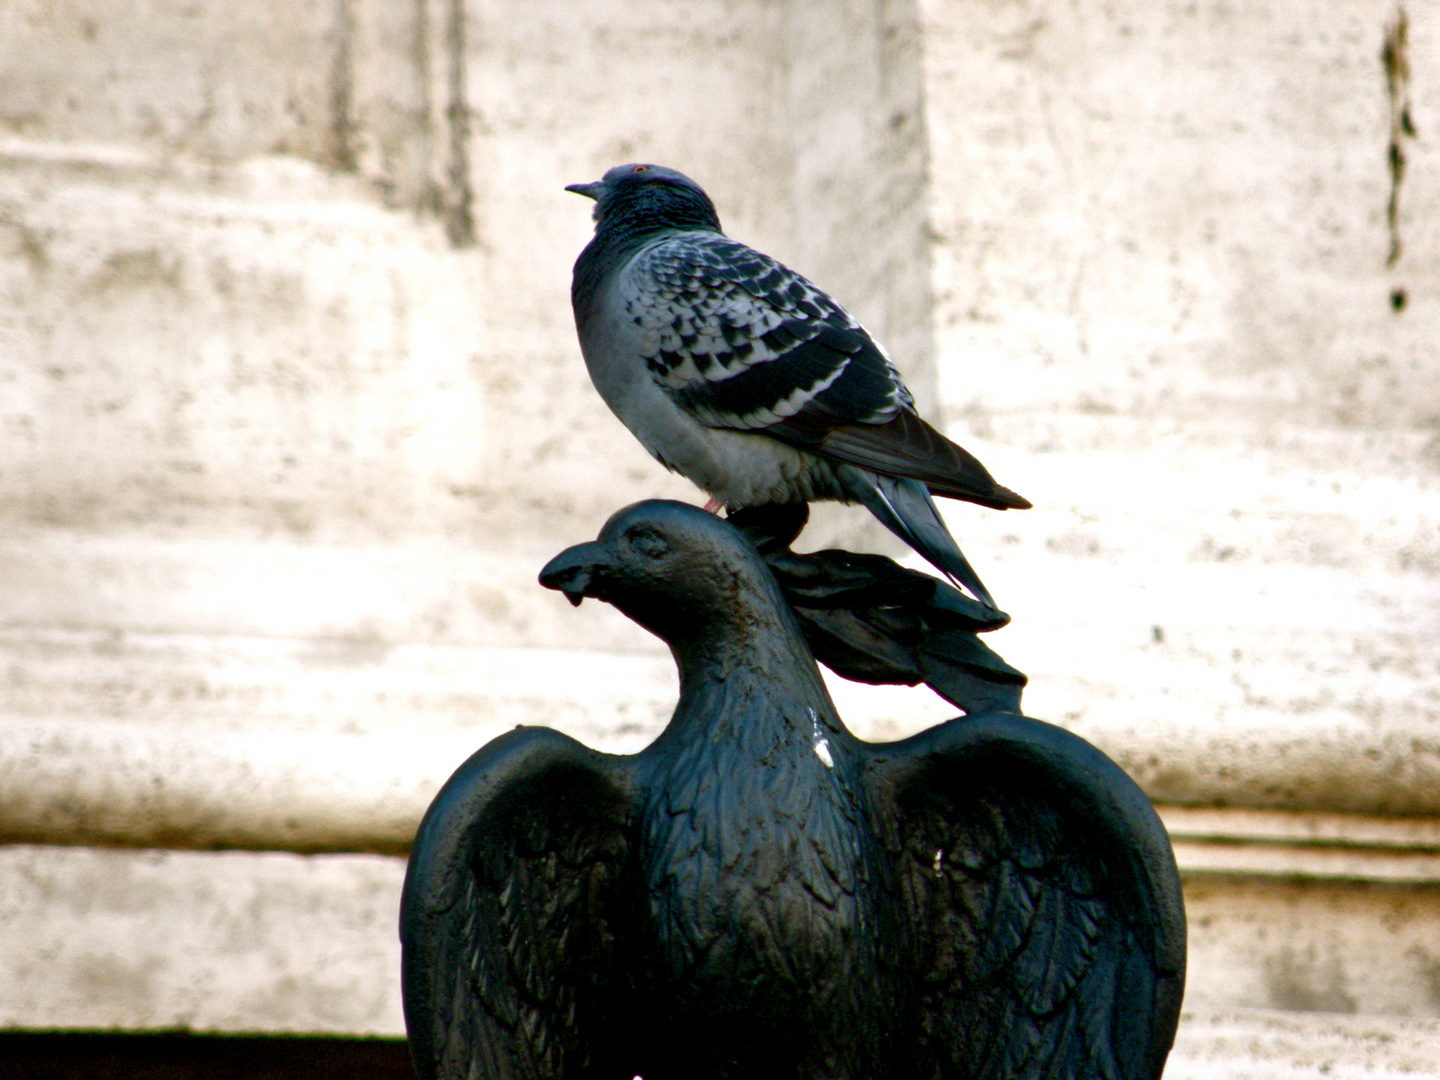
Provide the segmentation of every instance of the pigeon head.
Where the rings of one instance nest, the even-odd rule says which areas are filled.
[[[542,586],[560,591],[577,606],[586,596],[605,600],[672,645],[716,631],[729,636],[773,621],[785,606],[773,577],[750,540],[728,522],[700,508],[672,501],[650,500],[627,507],[610,518],[595,541],[573,546],[552,559],[539,574]]]
[[[568,185],[566,190],[594,199],[596,203],[593,214],[598,229],[618,225],[628,231],[647,231],[657,229],[672,229],[720,231],[720,224],[713,204],[702,188],[687,176],[663,166],[633,162],[610,169],[601,180],[592,183]]]

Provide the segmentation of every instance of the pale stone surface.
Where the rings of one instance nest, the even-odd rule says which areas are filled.
[[[1037,437],[1049,412],[1093,419],[1054,447],[1066,451],[1123,444],[1137,420],[1161,433],[1165,423],[1259,432],[1295,425],[1321,432],[1434,432],[1440,399],[1435,325],[1440,154],[1428,138],[1408,140],[1400,206],[1401,259],[1387,268],[1388,96],[1380,50],[1396,7],[1306,0],[1248,7],[1121,3],[1094,10],[1041,0],[996,6],[927,0],[924,9],[941,348],[952,403],[1002,414],[1016,412]],[[1437,11],[1427,3],[1407,9],[1411,112],[1431,115],[1440,100],[1434,79]],[[1420,481],[1434,466],[1412,458],[1354,461],[1366,469]],[[1407,287],[1411,304],[1398,314],[1390,304],[1391,287]],[[1417,565],[1433,560],[1433,545],[1415,554]]]
[[[404,1032],[399,1002],[397,917],[404,860],[386,856],[131,851],[14,845],[0,848],[0,972],[8,991],[0,997],[0,1027],[185,1028],[203,1031],[319,1032],[398,1035]],[[1220,1068],[1323,1064],[1322,1047],[1338,1062],[1426,1074],[1419,1062],[1440,1073],[1440,1059],[1415,1056],[1425,1047],[1440,1056],[1435,956],[1404,951],[1405,923],[1418,917],[1414,893],[1346,887],[1306,890],[1271,882],[1229,890],[1188,882],[1192,963],[1185,1021],[1175,1054],[1180,1076],[1250,1076]],[[1319,951],[1305,923],[1321,923],[1329,944]],[[1277,925],[1265,909],[1277,902],[1290,913]],[[1406,979],[1421,984],[1421,1006],[1407,997]],[[1433,892],[1421,898],[1432,920],[1440,901]],[[1397,1014],[1386,1017],[1334,1015],[1367,1011]],[[1262,890],[1285,894],[1278,900],[1256,900]],[[1394,970],[1397,986],[1385,986],[1386,972]]]
[[[590,532],[616,506],[654,492],[694,493],[662,475],[607,413],[583,377],[568,306],[569,266],[590,233],[589,203],[561,189],[629,157],[681,163],[712,189],[732,233],[772,251],[831,288],[887,340],[922,392],[933,382],[917,29],[913,7],[853,5],[844,21],[799,3],[738,10],[726,4],[616,6],[346,3],[306,5],[284,19],[264,4],[229,5],[223,14],[174,5],[138,19],[127,5],[24,5],[9,12],[6,50],[17,58],[1,88],[0,233],[4,234],[0,375],[11,387],[0,437],[10,467],[1,511],[7,523],[105,531],[137,525],[146,534],[383,543],[420,537],[548,550],[560,534]],[[433,198],[470,207],[460,249],[448,249],[443,225],[385,208],[386,201],[424,204]],[[845,86],[818,91],[837,65],[846,69]],[[457,61],[467,75],[457,88],[444,80]],[[469,118],[457,134],[448,110],[454,104]],[[407,117],[421,146],[403,145]],[[470,39],[448,25],[462,11]]]
[[[1418,1021],[1374,1016],[1356,1017],[1314,1013],[1299,1014],[1271,1011],[1247,1010],[1222,1012],[1188,1011],[1182,1016],[1181,1027],[1165,1073],[1166,1080],[1389,1080],[1401,1077],[1423,1078],[1440,1076],[1440,1021]]]
[[[675,675],[669,659],[535,651],[400,647],[380,650],[366,642],[205,638],[199,655],[192,640],[153,635],[120,643],[54,634],[32,647],[23,675],[10,686],[36,710],[28,716],[11,714],[0,730],[0,835],[9,840],[114,843],[132,846],[243,847],[333,851],[395,851],[407,848],[426,806],[449,774],[483,743],[522,722],[548,721],[593,745],[633,753],[654,737],[674,705]],[[69,698],[99,705],[83,723],[58,718]],[[156,656],[169,660],[166,678],[155,678]],[[88,653],[96,661],[82,670],[77,660]],[[49,656],[36,657],[36,645],[49,647]],[[166,704],[156,709],[146,699],[153,695]]]
[[[1185,885],[1189,955],[1186,1003],[1192,1009],[1262,1008],[1308,1012],[1357,1013],[1440,1018],[1440,881],[1402,887],[1371,882],[1306,881],[1299,877],[1267,879],[1187,873]]]
[[[403,1034],[399,978],[398,910],[404,860],[366,855],[305,856],[276,853],[115,852],[98,849],[19,846],[0,847],[0,965],[6,988],[0,999],[0,1028],[158,1029],[176,1027],[200,1031]]]
[[[1038,504],[1027,514],[949,516],[1015,624],[994,640],[1006,657],[1035,676],[1029,707],[1111,747],[1132,746],[1120,759],[1162,799],[1227,771],[1239,803],[1416,813],[1440,766],[1440,355],[1440,183],[1436,142],[1410,139],[1400,201],[1401,259],[1387,268],[1388,100],[1380,46],[1397,9],[1364,3],[1292,3],[1243,7],[1127,3],[1091,9],[1041,1],[1002,5],[923,3],[940,389],[961,440],[970,432],[996,472]],[[1436,112],[1436,8],[1408,4],[1413,115]],[[1325,761],[1372,755],[1390,763],[1365,784],[1337,774]],[[1156,754],[1145,734],[1158,714],[1196,733]],[[1396,312],[1389,297],[1402,287],[1408,302]]]
[[[1408,5],[1413,137],[1398,203],[1399,260],[1388,266],[1387,90],[1379,49],[1397,9],[1353,1],[1249,6],[908,3],[497,3],[492,0],[329,0],[283,5],[20,1],[0,6],[0,702],[5,836],[133,843],[397,846],[433,786],[484,736],[517,721],[555,723],[607,747],[634,749],[665,716],[674,678],[657,644],[601,604],[574,611],[532,583],[542,561],[636,497],[697,494],[648,460],[584,381],[568,313],[568,267],[589,233],[588,206],[560,189],[628,158],[675,163],[709,186],[731,233],[771,251],[837,294],[889,345],[927,410],[1038,507],[1021,515],[952,507],[954,530],[1015,622],[991,641],[1033,679],[1028,706],[1104,746],[1159,799],[1435,821],[1440,773],[1440,147],[1436,4]],[[1433,1012],[1431,888],[1348,892],[1336,884],[1198,887],[1197,991],[1224,1003]],[[1187,1075],[1306,1075],[1333,1044],[1335,1076],[1419,1068],[1365,1048],[1409,1045],[1431,1029],[1315,1025],[1223,1020]],[[117,947],[127,922],[87,922],[85,892],[117,854],[9,849],[0,887],[44,897],[52,940],[77,919],[72,973]],[[205,878],[229,881],[246,856],[171,855],[152,864],[190,885],[136,887],[186,935],[231,918]],[[930,697],[847,691],[840,710],[862,733],[887,738],[949,714]],[[808,539],[897,550],[858,510],[827,511]],[[1303,844],[1244,836],[1253,873],[1318,872]],[[365,1030],[377,1012],[299,1003],[281,1010],[304,1029]],[[26,1016],[61,1015],[87,995],[23,970]],[[364,874],[305,870],[308,911],[344,903]],[[217,1012],[184,1013],[177,990],[156,1013],[256,1024],[214,974],[253,960],[211,967]],[[297,951],[273,962],[327,1001],[331,963]],[[1364,855],[1331,837],[1327,867],[1400,859],[1413,872],[1434,848]],[[255,920],[280,920],[288,900],[256,901]],[[1193,858],[1215,859],[1214,836],[1185,839]],[[266,855],[255,866],[352,866]],[[124,971],[162,970],[144,950]]]

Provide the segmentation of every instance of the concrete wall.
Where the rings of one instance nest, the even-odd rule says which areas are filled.
[[[711,190],[729,232],[777,255],[837,294],[890,347],[927,411],[1037,506],[1022,514],[953,507],[949,521],[1014,622],[993,644],[1033,678],[1028,708],[1095,739],[1164,803],[1190,879],[1198,1006],[1377,1010],[1432,1017],[1440,775],[1440,266],[1437,8],[1409,7],[1403,66],[1380,59],[1398,9],[1367,4],[1169,5],[787,0],[596,5],[449,0],[143,5],[10,2],[0,19],[0,838],[27,843],[394,853],[435,788],[470,747],[517,721],[555,723],[609,749],[635,749],[662,724],[674,691],[669,660],[646,635],[597,603],[575,610],[532,583],[541,562],[633,498],[698,494],[656,467],[605,410],[583,376],[568,309],[569,266],[590,233],[588,205],[561,189],[626,159],[681,166]],[[393,993],[325,1012],[355,979],[389,977],[389,910],[398,864],[235,854],[168,856],[16,846],[3,853],[8,941],[59,941],[75,921],[63,988],[25,948],[0,957],[15,993],[0,1000],[1,1023],[394,1031]],[[948,714],[932,696],[836,687],[842,713],[862,735],[890,738]],[[340,919],[356,935],[311,953],[285,945],[282,912],[340,903],[341,879],[370,881]],[[860,512],[823,512],[809,539],[895,550]],[[155,898],[154,911],[87,896],[113,862]],[[210,929],[168,944],[122,929],[160,913]],[[214,976],[253,946],[270,966],[228,988]],[[199,887],[213,873],[256,901],[238,910]],[[256,1011],[264,986],[292,988],[290,1012]],[[1397,183],[1387,163],[1392,136],[1407,163]],[[368,977],[334,959],[360,947]]]
[[[5,516],[11,525],[351,543],[437,537],[517,544],[583,512],[584,523],[654,489],[652,466],[622,438],[578,371],[568,301],[569,266],[590,233],[588,205],[561,188],[632,157],[682,163],[712,188],[730,229],[831,281],[927,386],[930,357],[918,44],[915,14],[856,5],[850,25],[794,5],[623,6],[335,2],[279,12],[268,5],[51,6],[10,9],[0,127],[5,133],[6,326]],[[853,260],[838,235],[871,253]]]
[[[1037,679],[1028,701],[1037,714],[1063,717],[1108,746],[1145,746],[1158,723],[1173,724],[1199,753],[1131,754],[1157,797],[1183,800],[1198,771],[1230,771],[1237,801],[1433,814],[1416,796],[1440,780],[1440,457],[1440,157],[1426,121],[1440,110],[1435,10],[1407,5],[1408,80],[1389,81],[1381,51],[1400,9],[1378,4],[1159,5],[963,4],[936,1],[924,5],[939,378],[956,434],[980,438],[997,472],[1038,504],[1025,515],[950,514],[986,560],[987,581],[1016,618],[999,648]],[[1405,162],[1393,235],[1389,223],[1391,107],[1406,107],[1420,136],[1397,135]],[[1377,754],[1388,764],[1369,781],[1339,776],[1315,757],[1327,745],[1352,762]]]

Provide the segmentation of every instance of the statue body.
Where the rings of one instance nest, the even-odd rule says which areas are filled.
[[[1074,735],[1007,710],[978,710],[894,744],[867,744],[850,734],[836,714],[793,608],[757,546],[733,525],[681,503],[641,503],[613,517],[597,541],[562,552],[541,574],[546,586],[611,602],[669,643],[680,673],[680,701],[666,730],[639,755],[604,755],[550,729],[520,728],[482,747],[445,785],[418,832],[401,905],[406,1022],[421,1077],[831,1080],[1047,1077],[1158,1078],[1173,1037],[1183,985],[1184,922],[1173,855],[1150,803],[1113,763]]]
[[[771,1061],[778,1075],[868,1076],[861,1064],[887,1056],[874,1020],[885,1007],[887,982],[875,912],[885,892],[858,761],[830,727],[806,715],[787,716],[777,710],[768,724],[691,739],[681,752],[652,754],[640,765],[639,836],[649,924],[641,938],[653,941],[653,953],[644,981],[648,1003],[636,1009],[675,1076],[752,1076],[755,1060]],[[790,843],[776,844],[775,823],[794,820]],[[825,734],[829,765],[814,752],[817,727]]]

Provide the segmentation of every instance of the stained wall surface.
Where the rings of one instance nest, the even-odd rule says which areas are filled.
[[[1434,1015],[1435,832],[1440,806],[1440,123],[1439,9],[1357,3],[1083,5],[882,0],[587,4],[453,0],[83,4],[13,0],[0,11],[0,838],[32,844],[242,849],[221,859],[12,847],[1,860],[7,941],[68,940],[66,986],[48,988],[37,953],[6,953],[0,1023],[209,1024],[232,1030],[394,1030],[393,992],[339,1006],[332,997],[390,963],[389,904],[397,868],[370,855],[250,856],[245,849],[392,853],[466,749],[516,722],[554,723],[608,749],[635,749],[662,724],[675,690],[668,658],[648,636],[597,603],[575,610],[533,583],[542,561],[641,496],[699,497],[659,469],[609,415],[584,379],[568,308],[569,266],[589,234],[588,205],[561,189],[625,160],[665,161],[706,184],[730,233],[775,254],[835,293],[887,344],[928,414],[1037,505],[1023,514],[951,507],[948,520],[1014,622],[993,644],[1032,677],[1028,710],[1092,737],[1164,804],[1222,808],[1195,836],[1256,858],[1193,864],[1198,1000],[1206,1006]],[[174,980],[200,978],[155,937],[114,952],[125,894],[87,907],[82,894],[114,863],[171,918],[201,927],[172,943],[199,956],[264,955],[233,987],[207,983],[203,1017]],[[863,735],[889,738],[947,715],[925,694],[845,690],[840,710]],[[284,907],[337,914],[348,930],[314,954],[285,945]],[[820,513],[809,540],[899,551],[856,510]],[[1395,957],[1405,976],[1387,987],[1363,969],[1366,956]],[[211,860],[240,897],[207,894]]]
[[[347,1],[279,10],[266,6],[9,5],[0,114],[5,169],[7,414],[5,515],[12,527],[70,528],[85,533],[135,529],[160,537],[235,537],[349,545],[437,537],[493,545],[536,535],[584,511],[584,523],[656,488],[654,468],[616,430],[579,370],[568,303],[569,266],[590,233],[589,204],[561,188],[636,157],[684,164],[712,188],[730,230],[804,267],[850,301],[926,387],[932,382],[917,27],[902,11],[854,4],[849,26],[794,5],[613,5],[398,3]]]
[[[1155,795],[1176,800],[1199,772],[1230,769],[1239,800],[1434,813],[1414,797],[1440,780],[1440,234],[1440,160],[1430,130],[1440,105],[1435,12],[1425,5],[1323,4],[955,4],[924,4],[938,372],[954,435],[982,440],[997,472],[1038,505],[1025,515],[949,515],[986,558],[991,587],[1016,617],[1006,655],[1036,676],[1029,707],[1127,751]],[[1161,722],[1212,750],[1157,758],[1136,751]],[[1316,760],[1329,745],[1336,760],[1383,756],[1386,791]]]

